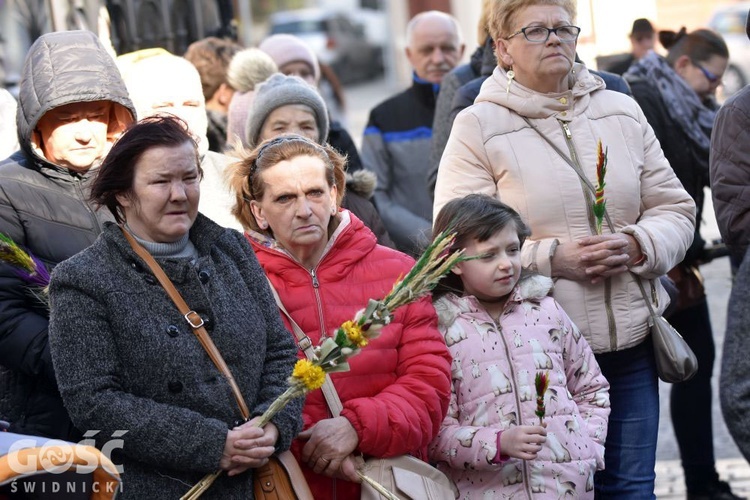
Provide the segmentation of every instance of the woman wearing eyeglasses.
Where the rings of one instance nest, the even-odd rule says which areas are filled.
[[[522,247],[522,265],[556,280],[554,297],[578,326],[596,354],[599,365],[611,385],[610,396],[611,411],[605,445],[605,470],[595,474],[596,494],[606,498],[653,498],[655,455],[659,417],[658,381],[649,329],[649,310],[637,282],[641,282],[656,311],[662,312],[669,300],[658,279],[682,259],[693,238],[695,205],[671,169],[641,109],[632,98],[606,89],[603,81],[574,60],[579,29],[575,26],[576,2],[572,0],[509,0],[494,2],[489,31],[494,41],[499,66],[485,83],[474,104],[457,116],[438,170],[434,214],[448,201],[474,192],[492,195],[519,211],[532,233]],[[601,140],[608,162],[603,196],[612,227],[604,219],[600,236],[592,209],[597,178],[597,144]],[[537,474],[553,474],[555,467],[536,467],[532,460],[508,471],[508,482],[524,481],[532,495]],[[537,458],[543,462],[567,460],[564,451],[547,444]],[[551,404],[566,394],[548,395]]]
[[[714,96],[728,63],[728,49],[720,34],[703,29],[687,33],[684,28],[678,32],[664,31],[659,32],[660,43],[668,50],[666,58],[652,52],[631,67],[625,76],[631,86],[634,97],[641,106],[661,145],[663,152],[684,187],[695,201],[697,208],[696,224],[693,242],[682,262],[669,272],[680,292],[676,311],[667,318],[683,336],[698,358],[698,373],[690,380],[673,386],[670,394],[672,422],[679,447],[689,499],[736,499],[725,482],[719,480],[714,461],[712,426],[712,394],[711,381],[715,351],[708,307],[698,266],[710,260],[705,251],[705,241],[699,236],[705,188],[709,185],[709,162],[710,136],[718,106]]]

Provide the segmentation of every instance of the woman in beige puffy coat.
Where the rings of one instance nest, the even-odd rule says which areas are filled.
[[[450,200],[473,192],[492,195],[518,210],[533,232],[522,248],[523,265],[556,280],[554,296],[583,332],[611,386],[612,413],[605,448],[606,470],[597,474],[596,488],[604,496],[653,498],[655,453],[658,424],[658,383],[648,325],[648,310],[635,279],[637,275],[658,312],[665,308],[669,299],[657,279],[682,259],[693,238],[695,205],[670,168],[653,133],[636,101],[606,89],[603,81],[574,60],[579,27],[574,26],[576,10],[574,1],[510,0],[494,4],[490,25],[499,65],[483,86],[475,104],[457,116],[440,165],[436,186],[434,214]],[[591,184],[596,184],[597,144],[600,139],[608,155],[605,196],[613,230],[605,222],[599,237],[591,207],[594,196],[569,161],[578,167]]]

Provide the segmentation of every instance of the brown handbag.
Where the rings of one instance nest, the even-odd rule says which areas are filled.
[[[674,283],[678,290],[677,302],[675,312],[683,310],[697,305],[701,303],[705,300],[705,290],[703,282],[703,278],[699,270],[696,266],[688,265],[681,263],[676,266],[667,273]]]
[[[188,322],[199,341],[215,365],[228,381],[243,418],[248,421],[250,413],[247,405],[232,374],[212,340],[203,326],[204,322],[196,312],[191,310],[157,262],[153,258],[133,237],[128,231],[121,227],[123,234],[137,255],[144,261]],[[313,500],[312,494],[297,461],[291,452],[285,451],[275,456],[272,456],[266,464],[256,469],[254,473],[254,495],[256,500]]]

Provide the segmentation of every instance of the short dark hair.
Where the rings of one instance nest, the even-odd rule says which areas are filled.
[[[150,148],[163,146],[178,147],[188,142],[194,147],[199,174],[202,179],[203,172],[200,166],[197,143],[189,131],[186,123],[181,119],[172,115],[156,115],[144,119],[130,126],[114,144],[102,163],[92,184],[90,198],[95,205],[107,207],[114,217],[117,223],[124,223],[124,216],[116,196],[121,195],[132,196],[135,167],[141,156]]]
[[[656,34],[653,26],[649,20],[645,18],[639,18],[634,21],[632,27],[631,31],[630,36],[635,38],[639,40],[646,38],[652,37]]]
[[[514,209],[494,198],[483,194],[472,194],[452,200],[442,207],[435,220],[432,233],[437,234],[445,231],[455,233],[455,238],[452,249],[457,250],[463,248],[472,239],[482,242],[486,241],[509,224],[513,224],[517,233],[521,246],[530,234],[530,230],[521,217]],[[463,293],[463,285],[459,276],[449,271],[441,280],[433,293],[434,298],[449,292]]]

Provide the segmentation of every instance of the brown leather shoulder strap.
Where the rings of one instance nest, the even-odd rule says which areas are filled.
[[[162,269],[147,250],[140,245],[135,239],[124,227],[120,226],[121,231],[137,255],[146,263],[192,329],[201,344],[217,368],[224,376],[229,383],[243,418],[247,420],[250,415],[249,409],[229,368],[205,329],[203,320],[195,311],[191,310]]]

